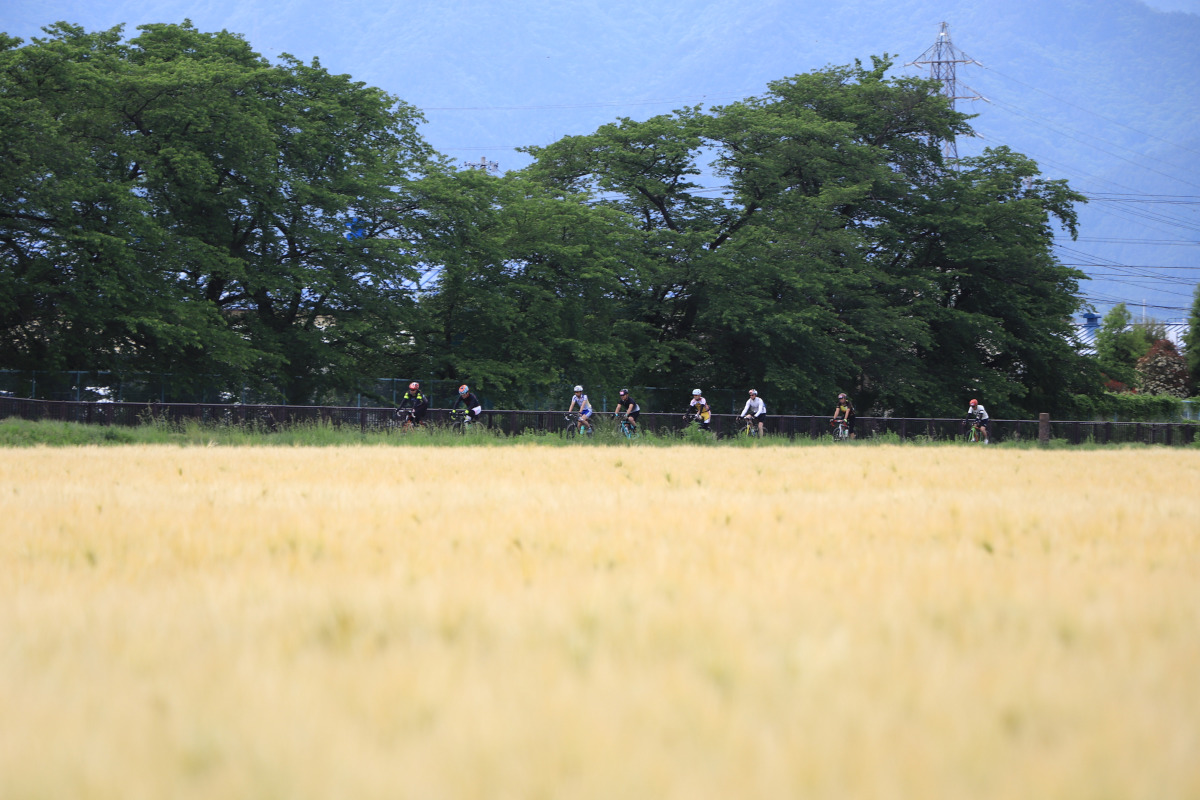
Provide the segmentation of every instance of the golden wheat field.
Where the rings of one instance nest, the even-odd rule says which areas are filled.
[[[1162,450],[1064,451],[895,447],[803,448],[192,448],[152,447],[6,450],[0,465],[0,796],[10,798],[1196,798],[1200,792],[1200,453]]]

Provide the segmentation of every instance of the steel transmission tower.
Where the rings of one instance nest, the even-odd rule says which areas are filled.
[[[494,173],[498,171],[499,164],[482,156],[479,162],[464,161],[462,166],[472,169],[476,169],[490,173]]]
[[[957,100],[971,100],[986,99],[969,87],[958,82],[956,76],[956,65],[961,64],[983,65],[969,57],[953,45],[946,22],[942,22],[937,40],[921,57],[905,66],[929,66],[929,79],[940,82],[942,95],[946,97],[953,111]],[[941,144],[944,161],[951,164],[957,161],[958,156],[956,139],[952,136]]]

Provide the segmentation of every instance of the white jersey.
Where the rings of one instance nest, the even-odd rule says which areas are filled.
[[[578,395],[573,394],[571,400],[572,403],[578,405],[581,411],[591,411],[591,404],[586,394]]]
[[[989,419],[989,416],[985,409],[984,405],[978,403],[974,408],[968,407],[968,416],[977,416],[980,420],[985,421]]]
[[[765,403],[760,397],[753,397],[748,399],[744,408],[740,415],[744,417],[751,413],[757,415],[766,413],[766,408]]]

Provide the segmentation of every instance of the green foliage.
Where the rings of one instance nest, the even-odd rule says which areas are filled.
[[[1189,388],[1191,395],[1200,394],[1200,284],[1195,288],[1193,304],[1188,319],[1189,326],[1183,341],[1186,364],[1189,374]]]
[[[1073,398],[1073,407],[1069,409],[1069,414],[1075,419],[1131,422],[1179,421],[1183,411],[1182,398],[1168,395],[1146,395],[1127,392],[1106,392],[1096,395],[1078,395]]]
[[[626,118],[530,151],[536,161],[524,171],[501,176],[450,167],[420,139],[418,111],[383,92],[288,57],[269,63],[236,34],[200,32],[187,24],[142,26],[134,39],[59,23],[29,45],[0,41],[0,155],[8,166],[0,176],[0,367],[28,370],[80,369],[172,374],[181,393],[216,381],[266,400],[308,402],[367,387],[374,376],[413,375],[468,383],[493,406],[563,405],[570,386],[757,386],[780,413],[824,408],[839,390],[851,392],[862,411],[955,415],[975,395],[1000,417],[1059,410],[1100,385],[1094,365],[1071,350],[1068,320],[1078,307],[1078,274],[1051,255],[1053,225],[1074,233],[1076,194],[1061,181],[1043,180],[1033,162],[1002,147],[947,168],[938,141],[971,130],[929,81],[889,76],[889,57],[776,80],[764,95],[713,109],[687,108],[639,122]]]
[[[1145,328],[1131,325],[1132,316],[1123,302],[1113,307],[1103,319],[1096,337],[1097,364],[1108,379],[1130,387],[1136,387],[1140,385],[1136,367],[1138,361],[1148,350],[1152,343],[1148,336]]]
[[[62,22],[47,29],[48,37],[0,53],[0,122],[6,131],[0,154],[11,167],[0,178],[0,362],[11,369],[81,368],[226,376],[232,384],[252,383],[266,395],[302,403],[325,386],[348,386],[360,371],[371,374],[389,355],[411,299],[409,283],[415,274],[405,235],[405,219],[416,212],[403,188],[432,157],[416,132],[418,113],[376,89],[287,57],[272,66],[235,34],[203,34],[190,25],[143,25],[137,38],[122,42],[120,28],[92,34]],[[348,223],[363,237],[346,239]]]
[[[402,372],[465,381],[497,407],[544,407],[551,397],[563,405],[573,384],[612,385],[625,379],[632,363],[629,338],[636,330],[609,299],[619,290],[627,267],[618,256],[624,234],[623,220],[610,209],[588,205],[580,198],[561,194],[518,176],[494,177],[477,170],[434,172],[413,187],[430,213],[431,226],[423,240],[428,269],[422,286],[426,291],[411,324],[412,342],[398,362]]]
[[[781,412],[823,405],[840,390],[851,390],[862,407],[905,413],[951,413],[970,396],[982,396],[1002,415],[1062,408],[1074,392],[1095,391],[1099,375],[1070,346],[1069,316],[1078,308],[1078,272],[1059,265],[1050,250],[1053,222],[1074,231],[1073,204],[1084,199],[1060,181],[1041,180],[1034,163],[1001,147],[949,171],[941,162],[938,139],[969,131],[964,116],[951,111],[926,81],[885,78],[890,63],[885,57],[865,66],[833,68],[774,82],[768,94],[703,113],[697,107],[639,122],[626,119],[530,152],[537,160],[526,174],[564,192],[587,192],[599,203],[624,214],[637,232],[619,251],[627,272],[613,298],[626,318],[652,337],[637,341],[631,383],[764,386]],[[723,180],[723,195],[706,188],[714,179]]]

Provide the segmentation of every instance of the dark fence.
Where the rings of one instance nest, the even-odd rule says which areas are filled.
[[[158,421],[176,423],[191,421],[215,425],[247,426],[269,431],[296,424],[322,424],[357,428],[363,431],[391,430],[398,422],[393,408],[385,407],[254,405],[202,403],[152,403],[49,401],[0,396],[0,418],[15,417],[30,420],[48,420],[94,424],[132,426]],[[1092,442],[1100,444],[1130,443],[1188,445],[1195,443],[1198,425],[1186,423],[1148,423],[1047,421],[1048,438],[1078,444]],[[855,433],[861,440],[883,436],[904,440],[954,441],[964,438],[967,428],[963,419],[929,418],[858,417]],[[507,435],[558,433],[569,426],[563,411],[484,410],[482,417],[483,426]],[[764,427],[767,434],[814,439],[830,435],[829,416],[774,415],[766,418]],[[1038,420],[992,420],[988,430],[993,441],[1037,441],[1042,430]],[[644,431],[660,434],[679,433],[687,426],[682,414],[643,413],[639,420]],[[734,436],[743,426],[734,414],[712,416],[711,429],[720,436]],[[426,422],[436,425],[449,424],[450,413],[448,409],[431,409]],[[612,416],[597,414],[602,420]]]

